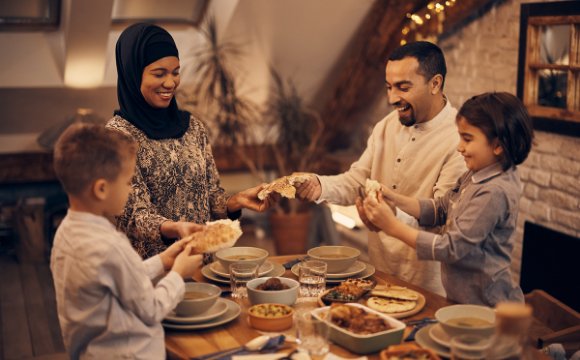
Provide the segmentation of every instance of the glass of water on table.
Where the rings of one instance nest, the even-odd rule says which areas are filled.
[[[246,285],[249,281],[258,278],[258,273],[259,265],[253,263],[241,262],[230,264],[229,269],[231,289],[233,298],[244,298],[248,297]]]
[[[300,295],[306,297],[316,297],[325,291],[327,264],[321,261],[304,261],[300,263],[298,268],[299,272]]]

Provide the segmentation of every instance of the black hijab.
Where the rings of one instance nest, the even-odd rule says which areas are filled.
[[[120,108],[113,113],[122,117],[143,131],[151,139],[178,138],[182,136],[188,128],[191,115],[186,111],[179,111],[174,95],[167,108],[156,109],[147,103],[140,90],[144,68],[154,62],[164,57],[171,56],[178,56],[178,50],[172,37],[166,30],[151,24],[138,23],[130,26],[123,31],[116,44],[116,62],[118,77],[117,89]]]

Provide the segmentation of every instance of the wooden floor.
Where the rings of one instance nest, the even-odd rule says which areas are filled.
[[[47,360],[68,359],[63,342],[58,319],[53,281],[51,272],[48,263],[38,264],[19,264],[14,255],[2,254],[0,260],[0,360],[24,359]]]

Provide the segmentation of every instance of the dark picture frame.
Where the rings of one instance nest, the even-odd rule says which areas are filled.
[[[566,109],[560,109],[538,106],[533,102],[537,91],[537,72],[539,67],[549,67],[558,70],[562,65],[539,65],[531,62],[529,57],[539,56],[531,48],[532,42],[538,41],[537,28],[540,24],[561,24],[565,21],[576,24],[575,29],[580,29],[580,1],[562,1],[560,2],[538,3],[529,3],[521,4],[519,47],[518,62],[517,96],[524,102],[533,118],[534,128],[538,130],[570,136],[580,137],[580,109],[578,104],[580,100],[580,64],[580,47],[578,43],[580,36],[579,31],[574,30],[571,34],[572,44],[570,52],[577,55],[569,57],[569,64],[566,70],[569,74],[568,79],[574,80],[568,86],[568,93],[575,94],[573,99],[568,99],[569,103]]]

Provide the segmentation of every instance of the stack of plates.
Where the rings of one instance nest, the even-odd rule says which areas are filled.
[[[375,268],[371,265],[360,261],[356,261],[354,265],[347,269],[339,273],[332,274],[328,273],[326,276],[326,283],[339,283],[351,278],[363,279],[369,277],[374,274]],[[299,264],[295,264],[291,270],[295,276],[299,276],[298,268]]]
[[[214,281],[222,283],[230,284],[229,271],[224,268],[218,261],[217,261],[202,267],[202,274],[207,278]],[[268,261],[266,261],[259,267],[259,276],[276,277],[284,275],[285,271],[284,267],[282,265]]]
[[[421,328],[416,334],[415,339],[418,345],[424,348],[428,348],[438,355],[447,358],[451,358],[450,344],[451,338],[438,323]],[[515,355],[515,349],[508,349],[499,359],[503,359],[511,357]]]
[[[218,298],[215,304],[210,309],[203,313],[195,316],[182,316],[172,312],[162,321],[162,325],[167,328],[172,329],[188,330],[203,329],[220,325],[228,322],[236,318],[240,314],[241,310],[240,306],[234,302],[226,299]]]

